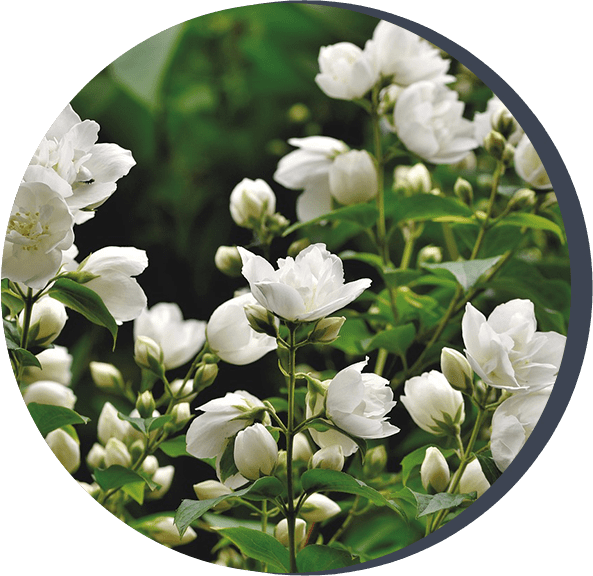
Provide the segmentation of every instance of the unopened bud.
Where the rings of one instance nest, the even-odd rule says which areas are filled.
[[[199,500],[205,500],[214,499],[231,494],[232,490],[220,482],[213,480],[207,480],[194,485],[193,488],[196,495]],[[214,511],[221,512],[229,509],[233,506],[227,501],[223,501],[213,507]]]
[[[148,531],[151,538],[156,541],[168,547],[172,547],[186,544],[196,539],[197,535],[195,531],[190,527],[187,528],[182,538],[172,516],[167,516],[154,519],[148,524],[142,526]]]
[[[302,518],[308,522],[313,523],[321,522],[329,519],[340,513],[341,510],[339,505],[328,497],[321,494],[315,493],[308,497],[302,506],[299,513]]]
[[[162,349],[160,345],[152,339],[146,336],[139,336],[136,340],[134,349],[135,359],[138,366],[160,376],[164,372],[163,361],[164,357]]]
[[[257,229],[265,215],[272,215],[275,211],[276,199],[272,190],[266,182],[260,179],[252,180],[245,178],[233,189],[230,198],[230,212],[233,219],[237,225],[248,228]]]
[[[509,210],[517,211],[521,210],[525,208],[531,207],[535,204],[536,198],[536,194],[533,190],[527,189],[520,189],[515,192],[509,201],[508,206]]]
[[[247,304],[244,308],[245,314],[251,328],[256,332],[266,334],[275,338],[276,336],[276,320],[272,313],[262,306],[258,304]]]
[[[49,433],[45,438],[46,442],[60,462],[65,467],[68,472],[72,473],[76,472],[80,465],[80,451],[79,442],[75,439],[63,429],[56,429]]]
[[[241,257],[236,246],[221,246],[216,250],[214,261],[218,270],[230,277],[241,277],[241,270],[243,265]]]
[[[346,319],[345,317],[327,317],[318,321],[310,337],[310,341],[313,343],[328,344],[335,341],[338,338],[340,330]]]
[[[504,149],[505,151],[506,140],[502,134],[494,130],[493,130],[484,138],[484,146],[487,152],[497,160],[501,161],[503,159]]]
[[[507,167],[513,164],[515,153],[515,147],[508,143],[506,143],[504,149],[502,157],[502,161],[505,167]]]
[[[343,450],[340,445],[332,445],[321,449],[313,455],[309,463],[309,467],[313,469],[316,468],[341,471],[344,465],[345,460]]]
[[[163,497],[170,488],[172,483],[175,471],[175,468],[172,464],[167,466],[159,467],[154,474],[152,480],[160,486],[160,487],[154,490],[147,492],[147,498],[155,500]]]
[[[218,364],[200,364],[196,372],[193,383],[193,388],[194,392],[199,393],[208,387],[213,384],[218,374]]]
[[[274,532],[274,536],[280,543],[286,547],[289,547],[289,540],[288,523],[287,519],[282,519],[276,526]],[[295,521],[295,532],[294,536],[295,542],[295,548],[299,546],[305,538],[307,525],[305,520],[298,518]]]
[[[158,459],[152,455],[148,455],[142,463],[141,468],[143,473],[150,477],[154,476],[154,475],[159,467]]]
[[[294,437],[293,442],[293,460],[300,461],[308,462],[313,454],[311,447],[307,438],[305,434],[301,433],[297,433]]]
[[[461,353],[454,349],[445,347],[441,353],[441,369],[443,374],[451,386],[456,390],[470,394],[473,388],[473,371],[467,359]]]
[[[290,225],[290,221],[280,213],[274,213],[266,218],[266,225],[267,229],[275,235],[279,235]]]
[[[302,238],[295,241],[289,246],[287,253],[288,256],[294,258],[303,250],[311,244],[308,238]]]
[[[380,445],[373,448],[368,451],[365,457],[364,466],[364,473],[367,478],[375,478],[382,473],[386,466],[388,459],[387,452],[384,446]]]
[[[183,399],[184,401],[191,402],[197,395],[193,392],[193,381],[187,381],[185,382],[181,379],[177,379],[170,383],[170,390],[172,395],[179,399]]]
[[[114,465],[119,465],[127,468],[131,466],[132,459],[125,444],[116,438],[110,438],[105,447],[105,456],[104,460],[106,468]]]
[[[129,452],[131,457],[134,462],[138,460],[143,454],[145,449],[145,439],[136,439],[129,447]]]
[[[156,407],[155,401],[151,391],[146,391],[138,396],[135,407],[142,418],[148,418],[152,416],[152,414]]]
[[[441,493],[445,491],[448,485],[450,478],[450,473],[448,465],[444,457],[437,447],[433,447],[427,448],[423,462],[421,466],[420,473],[422,484],[425,490],[428,491],[430,486],[437,493]]]
[[[507,139],[518,127],[518,123],[506,107],[501,107],[492,114],[491,119],[491,124],[493,129],[501,134]]]
[[[437,246],[426,246],[419,250],[417,261],[419,268],[426,264],[439,263],[442,261],[443,256],[442,249]]]
[[[542,203],[540,206],[540,210],[547,210],[551,208],[557,204],[558,203],[556,195],[554,192],[550,192],[546,194]]]
[[[190,406],[188,402],[182,402],[175,405],[172,410],[173,421],[178,429],[182,428],[191,418],[191,411]]]
[[[278,456],[278,447],[275,439],[265,426],[259,423],[256,423],[242,430],[236,435],[233,454],[236,467],[242,476],[250,480],[256,480],[262,476],[271,475],[277,462]]]
[[[432,185],[430,173],[424,164],[419,163],[413,166],[396,166],[394,173],[394,190],[402,189],[411,194],[422,193],[431,193]]]
[[[459,177],[455,183],[454,188],[454,192],[457,197],[468,206],[472,204],[473,200],[473,188],[471,184],[466,180],[460,177]]]
[[[34,304],[32,308],[29,324],[29,345],[46,346],[55,340],[61,332],[68,318],[64,304],[50,297],[43,297]],[[23,330],[25,312],[23,310],[18,318],[19,327]]]
[[[97,387],[106,390],[116,390],[124,388],[124,382],[122,374],[116,367],[111,364],[93,361],[89,363],[89,367],[93,381]]]
[[[94,443],[87,455],[86,461],[89,468],[92,470],[103,467],[105,455],[105,449],[102,445],[98,443]]]

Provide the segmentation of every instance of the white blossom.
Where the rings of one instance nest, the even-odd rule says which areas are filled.
[[[171,486],[174,475],[175,469],[173,465],[169,465],[167,466],[159,467],[154,474],[152,478],[153,481],[160,485],[160,487],[152,491],[148,491],[146,495],[148,499],[158,499],[163,497],[167,493]]]
[[[76,402],[76,397],[71,389],[60,383],[51,381],[37,381],[27,386],[23,393],[23,397],[26,404],[33,403],[66,407],[66,408],[73,409]]]
[[[548,175],[538,154],[528,136],[524,134],[516,147],[514,157],[514,163],[515,169],[518,175],[532,186],[538,190],[551,189],[552,185]]]
[[[423,486],[427,492],[430,486],[438,493],[445,492],[449,483],[450,477],[450,470],[445,458],[439,449],[435,447],[427,447],[425,454],[420,470],[421,481]]]
[[[253,295],[259,304],[282,319],[297,322],[311,322],[325,317],[342,308],[357,298],[371,283],[371,279],[362,279],[345,284],[344,279],[342,262],[339,257],[330,253],[323,244],[313,244],[299,253],[295,259],[291,257],[278,260],[278,270],[275,270],[269,262],[243,248],[239,248],[243,261],[242,273],[249,283]]]
[[[205,342],[206,338],[205,332],[206,322],[197,320],[184,320],[182,313],[178,305],[174,303],[159,303],[149,309],[144,309],[134,321],[134,338],[141,336],[146,336],[151,338],[160,345],[164,356],[164,365],[166,369],[173,369],[183,365],[195,357]]]
[[[124,442],[128,437],[131,430],[131,426],[127,421],[123,420],[118,417],[118,411],[111,403],[106,402],[103,406],[97,422],[97,436],[100,442],[105,446],[110,438],[116,438]]]
[[[486,490],[490,487],[490,485],[481,467],[480,462],[476,459],[475,459],[467,465],[463,473],[459,483],[459,493],[466,494],[476,491],[478,497],[482,496]]]
[[[80,449],[79,444],[75,439],[62,429],[56,429],[49,433],[45,439],[54,454],[70,474],[74,473],[80,467]]]
[[[342,446],[338,444],[334,445],[330,445],[315,452],[311,458],[310,463],[310,468],[330,469],[331,470],[341,471],[343,468],[345,460]]]
[[[73,359],[66,348],[62,346],[54,345],[54,347],[41,351],[36,357],[42,367],[40,368],[34,366],[26,367],[23,376],[23,382],[30,383],[40,380],[49,380],[69,386],[72,378],[71,367]]]
[[[65,307],[62,303],[50,297],[46,296],[36,301],[32,308],[29,326],[29,342],[34,342],[39,346],[46,346],[51,343],[58,337],[65,325],[68,317]],[[18,321],[21,331],[24,326],[24,310],[19,316]]]
[[[238,432],[235,439],[234,448],[234,459],[236,467],[241,475],[249,480],[255,480],[263,476],[270,475],[274,469],[278,460],[278,447],[276,442],[270,432],[261,423],[256,423]]]
[[[329,170],[330,194],[342,204],[349,205],[366,202],[377,195],[378,188],[377,171],[372,156],[365,150],[351,150],[336,157]]]
[[[206,331],[207,338],[210,349],[224,361],[236,365],[244,365],[257,361],[267,353],[276,349],[277,345],[276,339],[268,335],[256,332],[249,324],[244,309],[246,305],[255,304],[256,300],[250,292],[227,301],[214,310],[207,324]]]
[[[104,461],[106,468],[115,465],[119,465],[127,468],[131,466],[132,462],[132,458],[125,444],[120,440],[114,437],[110,437],[105,446],[105,452]]]
[[[188,544],[197,538],[197,533],[189,526],[181,538],[178,528],[174,523],[174,518],[171,516],[163,516],[151,521],[150,524],[143,525],[147,528],[152,539],[168,547],[171,547]]]
[[[461,424],[465,418],[463,397],[461,392],[453,389],[443,374],[435,370],[433,370],[407,380],[404,385],[404,394],[399,398],[408,411],[414,422],[421,428],[429,433],[439,435],[445,432],[439,425],[439,421],[446,423],[448,418],[453,423]]]
[[[411,193],[430,193],[432,189],[432,182],[430,173],[425,165],[420,162],[412,166],[398,165],[394,170],[394,189],[401,188]]]
[[[89,363],[90,372],[94,383],[98,387],[107,390],[116,390],[124,385],[123,377],[120,371],[112,364],[93,361]]]
[[[274,535],[277,540],[286,547],[289,547],[288,520],[284,517],[276,526],[274,530]],[[305,520],[298,518],[295,521],[295,532],[294,536],[295,544],[298,547],[305,538],[306,534],[307,524]]]
[[[337,503],[326,496],[318,493],[314,493],[307,497],[300,510],[299,515],[308,522],[313,523],[322,522],[331,518],[340,513],[341,509]]]
[[[495,94],[488,102],[485,112],[476,113],[473,120],[476,140],[481,144],[493,128],[492,122],[495,117],[503,111],[508,111],[506,107]],[[507,139],[510,144],[517,145],[524,132],[516,121],[514,129]]]
[[[538,332],[533,303],[529,300],[515,299],[496,307],[488,319],[468,302],[462,322],[462,332],[467,358],[472,368],[485,383],[494,387],[510,390],[535,390],[544,388],[554,383],[562,360],[566,337],[554,332]]]
[[[273,191],[267,183],[261,179],[252,180],[245,178],[233,189],[230,198],[230,212],[233,219],[237,225],[249,228],[256,228],[264,215],[274,215],[276,204],[276,198]]]
[[[443,85],[428,81],[422,81],[413,84],[402,91],[397,100],[394,113],[394,126],[399,137],[406,147],[424,159],[435,164],[452,164],[460,161],[473,149],[477,147],[478,143],[474,136],[473,123],[463,117],[464,104],[458,98],[458,94]]]

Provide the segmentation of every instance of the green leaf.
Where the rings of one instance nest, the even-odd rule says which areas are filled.
[[[128,495],[133,499],[139,504],[142,505],[144,501],[145,487],[145,482],[142,480],[137,480],[139,481],[129,483],[121,487],[122,491]]]
[[[48,292],[49,296],[59,301],[68,307],[78,312],[90,321],[96,324],[107,328],[113,336],[114,348],[116,341],[118,329],[116,322],[98,294],[88,288],[69,279],[58,278]]]
[[[372,338],[366,349],[367,352],[377,349],[382,348],[393,354],[403,356],[409,347],[413,342],[416,334],[416,330],[413,324],[409,323],[381,332]]]
[[[352,435],[338,427],[330,421],[320,418],[316,418],[307,424],[305,428],[311,428],[320,432],[323,432],[329,430],[334,430],[347,437],[351,440],[356,443],[360,451],[363,463],[367,450],[367,444],[365,440],[361,438]]]
[[[493,227],[508,226],[525,227],[552,232],[558,237],[563,244],[565,243],[565,236],[562,228],[555,223],[545,217],[529,213],[515,212],[506,216],[496,223]]]
[[[477,459],[486,478],[491,485],[501,476],[502,472],[498,468],[495,463],[492,457],[490,451],[486,453],[477,455]]]
[[[347,320],[342,327],[338,339],[328,345],[332,347],[354,356],[363,354],[365,349],[365,344],[371,341],[372,335],[369,331],[366,324],[362,319],[352,318]]]
[[[465,494],[457,494],[441,493],[433,495],[429,495],[415,492],[408,488],[415,498],[417,502],[417,507],[418,511],[417,518],[443,510],[457,507],[469,501],[474,501],[478,498],[476,492]]]
[[[144,493],[144,487],[146,486],[152,491],[160,487],[159,485],[140,473],[119,465],[113,465],[106,469],[96,469],[93,476],[95,480],[104,491],[117,489],[121,489],[141,505],[143,503]]]
[[[340,492],[362,496],[378,506],[386,506],[403,516],[400,506],[393,500],[389,500],[377,491],[361,481],[343,472],[333,470],[313,469],[305,472],[301,477],[301,484],[304,491],[311,493],[326,491]]]
[[[130,417],[118,411],[118,417],[122,420],[129,422],[132,426],[135,429],[146,435],[162,427],[167,423],[171,421],[173,417],[170,415],[164,415],[156,417],[143,418],[137,417]]]
[[[29,366],[33,366],[41,369],[41,365],[38,359],[29,351],[23,348],[17,347],[19,348],[11,349],[9,345],[8,348],[16,357],[19,363],[24,367]]]
[[[91,420],[87,417],[83,416],[72,410],[65,407],[41,404],[31,402],[27,407],[35,423],[43,437],[55,430],[64,426],[75,424],[86,424]]]
[[[19,294],[13,291],[10,287],[10,281],[7,279],[3,279],[1,283],[1,300],[2,304],[6,306],[9,310],[12,316],[17,316],[24,307],[24,303],[22,299]]]
[[[501,256],[496,257],[479,260],[472,260],[460,262],[449,262],[434,264],[425,264],[424,267],[433,270],[445,270],[453,275],[466,292],[475,285],[484,273],[488,271],[500,260]]]
[[[168,456],[174,458],[182,456],[190,456],[186,450],[186,439],[185,435],[180,435],[161,443],[158,447]]]
[[[283,572],[290,572],[290,563],[288,550],[273,537],[268,534],[259,531],[241,527],[219,529],[219,531],[223,536],[235,544],[240,550],[245,555],[265,563],[275,570]]]
[[[424,221],[428,220],[457,222],[474,224],[476,222],[472,218],[473,214],[470,208],[460,201],[454,198],[448,198],[427,194],[420,194],[405,198],[401,198],[398,202],[393,204],[393,212],[392,216],[399,222],[410,221]]]
[[[360,558],[351,554],[344,550],[340,550],[322,545],[310,545],[302,549],[298,554],[296,559],[298,571],[304,573],[310,573],[342,568],[355,565],[360,563]]]
[[[351,250],[347,250],[340,253],[339,256],[342,260],[353,260],[363,262],[368,264],[372,266],[382,273],[384,272],[384,267],[382,258],[378,254],[356,252]]]
[[[408,454],[403,458],[401,463],[402,469],[402,482],[405,487],[413,469],[421,465],[425,457],[426,450],[430,447],[437,447],[433,444],[429,444],[421,447]],[[444,449],[438,446],[438,448],[446,459],[455,453],[455,449]]]
[[[184,499],[176,512],[175,523],[182,537],[189,526],[209,510],[221,502],[233,498],[243,498],[255,501],[273,499],[280,495],[284,491],[284,487],[278,479],[273,477],[265,477],[256,481],[248,487],[217,498],[204,500],[194,500]]]
[[[372,204],[355,204],[357,205],[348,206],[336,209],[331,212],[308,221],[304,222],[298,222],[289,227],[284,231],[283,236],[287,236],[293,232],[299,229],[324,222],[347,222],[355,224],[362,229],[370,228],[376,221],[379,215],[376,207]]]

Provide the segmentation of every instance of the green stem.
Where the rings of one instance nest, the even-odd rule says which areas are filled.
[[[20,343],[20,347],[27,350],[32,311],[35,300],[33,296],[33,292],[31,288],[27,288],[27,293],[24,297],[24,311],[22,333]],[[16,376],[17,384],[20,386],[24,368],[24,365],[19,361]]]
[[[454,261],[458,260],[459,256],[459,253],[456,241],[450,226],[449,223],[443,222],[442,224],[442,228],[445,244],[451,260]]]
[[[288,391],[288,417],[286,433],[287,467],[287,516],[289,543],[290,572],[297,573],[296,560],[296,553],[295,530],[296,518],[294,502],[293,467],[293,448],[295,432],[295,393],[296,371],[296,347],[295,343],[296,329],[295,325],[289,325],[288,348],[289,355],[288,360],[288,372],[289,376]]]
[[[347,516],[342,524],[329,541],[327,546],[330,546],[335,543],[351,524],[356,514],[356,510],[360,499],[361,498],[357,495],[349,511]]]

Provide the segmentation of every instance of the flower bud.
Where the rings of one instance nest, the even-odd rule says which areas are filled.
[[[475,459],[468,464],[460,480],[459,487],[459,492],[463,494],[471,493],[475,491],[479,497],[491,486],[482,470],[479,460]]]
[[[317,322],[313,331],[309,339],[312,343],[327,344],[333,342],[338,338],[340,330],[346,319],[345,317],[329,317],[321,319]]]
[[[116,367],[111,364],[93,361],[89,363],[90,372],[94,383],[97,387],[108,391],[113,390],[123,389],[124,385],[123,377],[120,371]]]
[[[510,112],[506,107],[502,106],[493,113],[491,117],[491,123],[493,130],[497,131],[507,138],[519,127],[517,122]]]
[[[138,396],[135,406],[139,413],[142,418],[149,418],[152,414],[156,407],[155,401],[151,391],[147,390]]]
[[[136,362],[138,366],[157,375],[161,375],[164,370],[163,364],[164,356],[161,346],[152,339],[146,336],[138,336],[135,342],[134,353]]]
[[[26,404],[34,403],[65,407],[73,410],[76,401],[76,397],[71,389],[59,383],[50,381],[40,381],[32,383],[23,391],[23,398]]]
[[[308,462],[313,454],[310,444],[305,434],[301,433],[297,433],[294,437],[293,442],[293,460],[300,461]]]
[[[129,452],[131,456],[133,461],[137,461],[144,454],[145,444],[145,438],[143,437],[135,440],[130,444],[129,448]],[[141,434],[140,431],[136,433]]]
[[[441,263],[443,256],[442,249],[437,246],[426,246],[419,250],[417,261],[419,267],[420,267],[426,264],[437,263]]]
[[[132,460],[125,444],[116,438],[110,438],[105,447],[105,456],[104,460],[106,468],[114,465],[119,465],[127,468],[131,466]]]
[[[45,439],[54,454],[70,474],[74,473],[80,467],[80,449],[79,444],[75,439],[62,429],[56,429],[48,434]]]
[[[181,538],[177,527],[174,523],[174,518],[171,516],[156,518],[148,524],[142,526],[147,529],[151,538],[156,541],[168,547],[172,547],[187,544],[195,539],[197,536],[196,532],[189,526]]]
[[[338,200],[341,204],[348,205],[365,202],[375,197],[378,189],[377,173],[374,161],[370,154],[364,150],[351,150],[336,157],[329,170],[329,183],[331,195]]]
[[[217,364],[200,364],[194,377],[193,384],[193,392],[199,393],[208,387],[213,384],[218,374],[218,368]]]
[[[215,499],[232,493],[232,490],[220,482],[213,480],[207,480],[194,485],[193,488],[196,495],[199,500],[204,500]],[[223,501],[213,507],[213,510],[220,512],[230,509],[233,506],[227,501]]]
[[[547,210],[553,207],[558,203],[556,195],[554,192],[550,192],[545,195],[544,200],[540,206],[540,210],[542,211]]]
[[[160,487],[152,491],[147,492],[147,498],[154,500],[161,498],[167,493],[171,486],[175,470],[174,466],[168,465],[157,469],[152,478],[153,481],[160,485]]]
[[[178,429],[182,428],[192,417],[191,413],[190,404],[187,402],[182,402],[175,405],[172,410],[173,421],[176,425]]]
[[[287,454],[286,450],[279,450],[278,457],[274,471],[274,476],[278,478],[284,482],[286,481],[287,465]]]
[[[198,395],[193,392],[193,381],[189,381],[185,382],[181,379],[177,379],[170,383],[170,389],[172,394],[177,398],[190,402]]]
[[[472,205],[473,199],[473,188],[471,184],[466,180],[460,177],[458,177],[455,183],[454,188],[454,192],[457,197],[468,206]]]
[[[276,526],[274,530],[274,536],[280,543],[286,547],[289,547],[289,540],[288,523],[287,519],[282,519]],[[306,536],[306,531],[307,525],[305,520],[297,518],[295,521],[295,546],[298,547],[302,543]]]
[[[152,455],[148,455],[144,460],[141,467],[143,473],[150,477],[152,477],[156,472],[159,466],[158,459]]]
[[[505,145],[503,152],[502,159],[501,159],[505,167],[509,167],[514,162],[515,147],[507,142]]]
[[[272,190],[266,182],[260,179],[252,180],[245,178],[233,189],[230,198],[230,212],[233,219],[238,226],[249,228],[258,228],[264,216],[267,215],[271,216],[275,213],[276,199]]]
[[[245,569],[245,561],[242,555],[237,551],[233,548],[227,547],[219,551],[217,558],[212,564],[233,568],[240,569]]]
[[[493,129],[484,139],[484,146],[487,152],[497,160],[502,160],[506,143],[506,140],[503,135]]]
[[[79,486],[85,490],[88,494],[94,498],[99,494],[101,490],[98,484],[94,482],[91,484],[85,482],[79,481],[78,482]]]
[[[518,211],[524,208],[532,207],[535,203],[536,199],[536,194],[533,190],[527,189],[518,189],[513,195],[510,199],[508,205],[508,209],[514,211]]]
[[[287,251],[287,256],[294,258],[303,250],[308,247],[311,243],[308,238],[302,238],[298,240],[295,240],[289,247]]]
[[[256,423],[240,431],[235,438],[234,451],[234,458],[238,471],[246,478],[250,480],[255,480],[263,476],[270,475],[275,467],[278,457],[278,447],[276,442],[268,430],[261,423]]]
[[[444,457],[437,447],[429,447],[426,451],[424,459],[420,470],[420,474],[423,487],[427,492],[431,486],[437,494],[445,491],[448,485],[450,478],[450,473],[448,465]]]
[[[289,225],[290,221],[280,213],[276,212],[276,213],[267,216],[265,220],[265,225],[268,231],[272,233],[274,236],[282,234]]]
[[[245,315],[251,328],[257,333],[266,334],[269,336],[276,338],[276,320],[273,314],[267,310],[262,306],[258,304],[246,304],[244,307]]]
[[[220,246],[215,253],[215,264],[218,270],[230,277],[241,277],[241,270],[243,265],[241,257],[236,246]]]
[[[308,522],[313,523],[321,522],[337,515],[341,510],[338,504],[326,496],[316,493],[311,495],[310,495],[302,506],[299,513],[302,518]]]
[[[104,465],[105,449],[102,445],[98,443],[94,443],[87,455],[86,461],[88,466],[91,470],[98,468],[102,468]]]
[[[450,348],[444,347],[441,353],[441,368],[442,372],[449,383],[455,390],[471,394],[473,387],[473,371],[467,359],[458,351]]]
[[[125,440],[129,433],[132,425],[118,417],[118,411],[111,403],[106,402],[103,407],[98,420],[97,427],[97,436],[100,442],[105,446],[110,438],[114,437],[120,440]]]
[[[317,451],[312,457],[308,466],[313,469],[316,468],[340,471],[343,469],[345,460],[343,450],[340,445],[331,445]]]
[[[379,445],[369,450],[366,455],[363,469],[366,478],[376,478],[385,469],[388,459],[387,452],[385,446]]]
[[[397,166],[394,171],[394,184],[393,186],[395,190],[402,189],[410,194],[425,193],[430,193],[432,188],[432,182],[430,173],[425,165],[420,162],[413,166]]]
[[[61,332],[68,318],[65,307],[62,303],[50,297],[43,297],[34,304],[32,308],[29,329],[29,344],[37,346],[46,346],[55,340]],[[18,323],[21,330],[23,329],[24,319],[24,311],[18,316]]]

